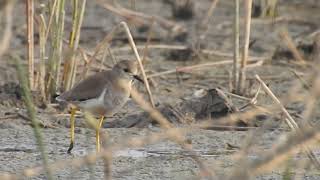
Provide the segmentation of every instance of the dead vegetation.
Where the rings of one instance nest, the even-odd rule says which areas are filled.
[[[159,2],[171,8],[170,17],[159,14],[151,14],[138,9],[140,1],[119,2],[98,0],[94,2],[83,0],[55,0],[40,4],[38,1],[28,0],[24,2],[5,1],[1,5],[1,20],[5,21],[2,38],[0,42],[0,56],[15,61],[19,83],[4,82],[0,89],[1,107],[15,107],[17,110],[4,113],[0,120],[24,118],[32,127],[37,148],[41,155],[37,166],[25,167],[13,171],[0,171],[0,179],[20,179],[40,176],[47,179],[57,179],[54,174],[70,166],[73,171],[78,171],[83,167],[90,167],[96,164],[99,159],[103,159],[104,179],[113,179],[115,155],[119,150],[141,148],[167,140],[177,145],[184,157],[192,159],[198,170],[195,174],[195,178],[218,179],[249,179],[280,169],[284,179],[312,174],[319,178],[320,165],[317,150],[319,143],[319,117],[320,75],[319,70],[320,46],[319,29],[310,28],[309,33],[300,37],[293,37],[290,32],[290,24],[283,23],[288,27],[279,27],[281,33],[276,33],[280,40],[279,46],[266,56],[258,53],[252,54],[256,42],[252,30],[258,24],[268,24],[271,18],[271,23],[280,24],[283,19],[277,19],[279,3],[274,0],[264,0],[261,4],[252,6],[253,0],[223,2],[216,0],[212,0],[201,18],[197,10],[197,2],[188,0],[166,1]],[[122,118],[114,117],[115,121],[105,122],[105,128],[138,128],[159,127],[156,131],[137,137],[123,137],[120,141],[110,142],[110,136],[106,131],[103,135],[104,147],[102,151],[97,153],[86,152],[82,157],[74,157],[67,159],[51,159],[45,145],[51,142],[46,142],[42,134],[42,127],[55,127],[43,125],[40,113],[52,115],[50,117],[60,118],[66,111],[53,100],[57,93],[70,89],[75,83],[90,74],[112,66],[122,55],[138,61],[144,87],[137,87],[132,90],[131,96],[135,104],[128,107],[132,109]],[[228,142],[226,148],[230,154],[233,164],[224,172],[223,159],[205,160],[197,150],[197,146],[190,142],[188,132],[203,129],[209,131],[224,131],[229,132],[246,131],[246,138],[241,140],[240,147]],[[89,3],[96,3],[97,8],[101,8],[111,13],[113,18],[121,18],[114,26],[110,27],[94,48],[80,43],[84,19],[88,15],[86,11]],[[233,40],[227,52],[210,48],[210,25],[215,17],[215,11],[219,10],[219,3],[232,7],[231,24],[216,24],[223,28],[229,27]],[[14,55],[15,51],[9,48],[9,43],[13,33],[12,26],[13,7],[23,4],[26,8],[26,56],[21,57]],[[256,148],[266,131],[279,130],[284,137],[276,137],[269,149],[260,150]],[[79,115],[85,122],[85,127],[95,129],[98,125],[92,115],[85,112]],[[143,38],[144,45],[136,45],[135,36],[133,29],[146,28]],[[281,75],[263,71],[270,66],[277,66],[293,73]],[[167,61],[159,61],[152,53],[157,50],[163,51]],[[296,103],[304,107],[296,111],[291,109]],[[184,21],[193,21],[195,27],[189,28]],[[293,165],[285,164],[291,158],[295,159]],[[271,89],[276,86],[288,86],[282,89]],[[153,43],[153,38],[160,39],[159,44]],[[284,76],[290,80],[290,88],[286,83]],[[251,7],[259,9],[259,15],[253,16],[256,10]],[[292,2],[282,2],[282,6],[288,5]],[[35,34],[39,39],[39,43],[35,43]],[[168,95],[180,97],[172,100]],[[94,174],[94,168],[87,172]],[[253,153],[257,158],[249,158]],[[294,173],[299,169],[304,173]],[[119,42],[122,37],[126,41]],[[224,83],[216,83],[219,79]],[[211,71],[224,72],[219,74]],[[192,34],[195,28],[197,33]],[[308,157],[303,159],[298,156]]]

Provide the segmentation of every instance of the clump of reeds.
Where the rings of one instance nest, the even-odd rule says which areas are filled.
[[[72,29],[70,33],[65,32],[65,5],[70,1],[60,0],[49,1],[45,4],[34,4],[33,0],[29,0],[26,5],[28,10],[28,22],[27,20],[28,28],[28,62],[29,66],[28,71],[29,83],[32,90],[41,92],[42,97],[46,102],[50,102],[55,94],[59,91],[69,89],[75,81],[75,76],[78,64],[76,60],[77,58],[80,35],[80,31],[85,11],[86,0],[75,0],[71,1],[73,10],[72,25]],[[34,60],[34,44],[33,40],[34,28],[36,24],[39,32],[39,51],[40,62],[36,67]],[[69,43],[68,49],[64,51],[66,36],[70,34],[68,45]],[[34,14],[34,5],[40,9],[40,14]],[[34,23],[32,17],[36,17],[36,23]]]

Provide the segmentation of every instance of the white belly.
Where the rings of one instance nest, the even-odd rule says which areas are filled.
[[[78,105],[81,109],[82,108],[86,110],[89,110],[98,108],[102,106],[104,106],[104,98],[106,91],[105,89],[98,98],[90,99],[79,103]]]

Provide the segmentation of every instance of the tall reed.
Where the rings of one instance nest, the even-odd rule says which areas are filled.
[[[59,87],[59,82],[60,67],[62,59],[62,49],[63,41],[64,29],[65,9],[64,11],[65,4],[65,0],[58,0],[56,6],[54,6],[54,2],[49,2],[48,6],[50,7],[50,12],[54,14],[54,15],[51,26],[50,48],[48,64],[47,81],[47,85],[46,89],[47,89],[46,93],[49,98],[48,100],[50,100],[52,94],[55,94],[57,90]]]
[[[69,90],[72,86],[75,80],[76,70],[77,69],[76,62],[76,52],[78,48],[80,36],[80,31],[82,23],[85,10],[86,2],[86,0],[83,0],[82,3],[81,7],[79,7],[79,0],[73,0],[73,4],[72,2],[73,8],[72,27],[72,31],[70,35],[69,42],[70,53],[67,56],[65,60],[63,76],[63,83],[64,81],[63,88],[65,90]]]

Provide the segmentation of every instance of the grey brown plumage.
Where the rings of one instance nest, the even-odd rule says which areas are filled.
[[[77,106],[81,109],[85,109],[95,114],[108,116],[112,115],[120,109],[127,101],[130,95],[130,93],[133,77],[137,72],[137,66],[136,62],[127,60],[125,61],[121,61],[115,65],[113,69],[107,71],[101,72],[89,77],[77,84],[70,90],[60,95],[57,99],[59,101],[64,101],[68,102]]]
[[[132,84],[134,78],[141,80],[137,75],[137,62],[125,60],[118,63],[110,70],[98,73],[85,79],[81,81],[77,84],[70,90],[62,94],[56,98],[58,101],[62,101],[70,103],[80,108],[101,116],[98,126],[96,130],[96,139],[97,151],[101,150],[100,149],[100,137],[99,132],[105,116],[110,116],[117,112],[126,103],[129,98]],[[72,108],[70,120],[71,124],[70,131],[71,139],[70,144],[68,150],[69,154],[73,148],[74,144],[74,128],[75,130],[74,121],[75,121],[74,116],[76,110]]]

